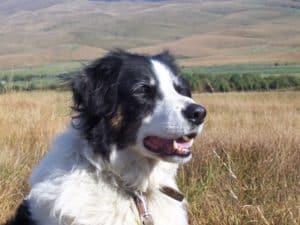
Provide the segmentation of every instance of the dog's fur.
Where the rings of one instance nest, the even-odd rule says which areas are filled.
[[[181,77],[172,56],[167,52],[152,56],[131,54],[123,51],[114,51],[91,64],[79,75],[73,81],[72,86],[75,115],[69,128],[55,140],[49,152],[33,172],[30,180],[31,190],[18,211],[15,218],[8,222],[7,225],[108,225],[129,225],[140,224],[139,212],[130,193],[137,191],[144,191],[155,225],[184,225],[188,224],[185,201],[178,201],[159,191],[160,187],[165,186],[178,190],[175,179],[178,163],[184,163],[191,158],[189,153],[183,155],[164,154],[146,149],[144,141],[145,137],[153,135],[167,139],[175,139],[191,133],[193,137],[201,132],[205,111],[200,121],[196,122],[187,120],[185,111],[187,107],[194,104],[187,81]]]

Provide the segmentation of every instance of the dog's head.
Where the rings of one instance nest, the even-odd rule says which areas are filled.
[[[193,143],[193,139],[200,133],[206,113],[206,109],[192,101],[190,88],[188,82],[181,76],[172,56],[167,52],[152,56],[138,55],[120,51],[114,51],[97,60],[87,67],[84,72],[74,79],[72,84],[74,104],[73,108],[77,113],[73,124],[90,143],[95,151],[101,154],[108,159],[114,145],[118,151],[124,151],[130,149],[146,157],[179,163],[187,161],[191,155],[190,149]]]

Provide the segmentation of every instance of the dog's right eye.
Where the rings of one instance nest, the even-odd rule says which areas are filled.
[[[147,95],[148,95],[152,93],[152,87],[147,85],[145,85],[141,88],[141,92]]]
[[[177,85],[175,85],[175,90],[180,94],[184,96],[191,97],[191,93],[189,89],[187,88],[182,87]]]
[[[149,96],[153,94],[154,92],[154,87],[149,85],[142,85],[140,86],[135,89],[134,90],[134,95],[138,95],[138,96],[142,95],[145,96]]]

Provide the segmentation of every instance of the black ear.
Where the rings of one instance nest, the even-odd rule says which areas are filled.
[[[97,60],[85,68],[83,72],[79,75],[73,79],[72,83],[73,99],[74,103],[73,108],[78,115],[74,117],[78,119],[76,125],[79,121],[81,127],[85,127],[84,131],[85,130],[90,129],[97,124],[95,122],[100,120],[104,117],[112,113],[116,110],[116,106],[118,91],[117,89],[118,77],[122,63],[122,59],[116,54],[110,53],[104,57]]]
[[[174,58],[168,49],[165,49],[165,50],[158,54],[153,56],[155,59],[160,60],[166,62],[174,62]]]
[[[114,112],[116,107],[117,98],[118,92],[117,86],[120,69],[122,65],[122,59],[116,55],[110,54],[103,58],[96,61],[85,69],[85,72],[88,78],[91,83],[92,88],[92,92],[89,101],[89,106],[93,113],[98,116],[105,116]]]
[[[174,56],[171,54],[169,50],[164,50],[164,51],[157,55],[153,56],[153,59],[157,60],[163,63],[169,67],[172,71],[173,72],[176,74],[180,73],[179,72],[178,66],[176,64]]]

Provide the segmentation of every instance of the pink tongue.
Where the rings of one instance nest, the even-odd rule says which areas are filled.
[[[148,137],[145,139],[145,143],[148,147],[149,146],[154,149],[170,148],[168,147],[172,146],[173,148],[173,140],[163,139],[156,137]]]
[[[182,142],[178,142],[176,139],[177,146],[180,148],[184,149],[188,149],[192,147],[192,141]]]
[[[146,139],[145,137],[144,143],[146,146],[152,148],[150,149],[156,152],[164,152],[169,154],[174,153],[181,154],[179,153],[184,153],[184,149],[189,149],[192,145],[193,141],[185,141],[182,139],[172,140],[168,139],[164,139],[156,137],[147,137]]]

